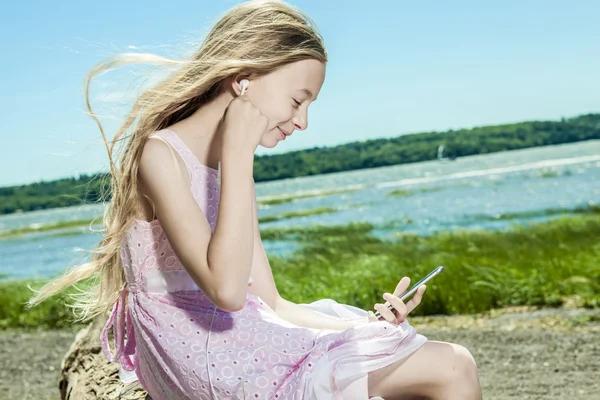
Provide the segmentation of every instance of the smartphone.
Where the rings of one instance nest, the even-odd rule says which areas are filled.
[[[439,266],[436,268],[426,276],[414,285],[406,292],[401,296],[398,297],[404,302],[414,294],[420,286],[425,284],[434,277],[443,272],[444,268],[443,266]],[[389,309],[393,309],[393,307],[387,300],[385,304]],[[378,318],[381,316],[378,310],[374,315]]]

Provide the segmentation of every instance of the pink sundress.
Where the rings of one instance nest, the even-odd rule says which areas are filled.
[[[397,326],[384,321],[367,323],[342,331],[301,327],[282,319],[258,296],[248,292],[243,310],[231,313],[218,309],[190,278],[171,246],[158,220],[151,222],[136,220],[128,233],[121,250],[121,257],[126,278],[126,284],[101,335],[102,350],[109,360],[120,362],[120,376],[125,383],[138,379],[153,400],[202,399],[318,399],[368,400],[368,373],[407,358],[428,340],[406,321]],[[175,132],[163,128],[153,134],[166,141],[179,155],[187,166],[191,181],[190,190],[214,232],[220,196],[219,171],[201,164]],[[345,320],[365,318],[367,311],[329,299],[322,299],[302,306]],[[108,345],[108,331],[111,327],[115,331],[114,355]]]

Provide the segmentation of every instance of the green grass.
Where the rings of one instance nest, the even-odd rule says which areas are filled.
[[[515,213],[510,213],[498,214],[493,216],[476,214],[474,215],[467,216],[468,219],[473,220],[484,221],[488,220],[491,221],[508,220],[534,218],[557,215],[578,214],[600,214],[600,206],[592,204],[571,209],[560,208],[546,209]]]
[[[15,229],[0,233],[0,239],[10,238],[26,234],[44,232],[61,229],[78,227],[89,226],[93,221],[95,225],[102,224],[102,218],[96,218],[96,219],[68,221],[64,222],[50,224],[30,227],[24,228]]]
[[[262,217],[259,218],[259,223],[273,222],[279,220],[299,217],[315,215],[328,213],[332,213],[338,211],[338,208],[328,207],[320,207],[315,209],[303,210],[295,211]]]
[[[29,310],[25,304],[34,293],[28,287],[28,285],[35,289],[39,289],[43,284],[43,282],[30,280],[20,280],[18,281],[8,281],[0,282],[0,330],[12,328],[39,329],[39,330],[52,329],[59,329],[71,327],[74,319],[71,310],[66,306],[71,300],[68,295],[76,293],[75,289],[71,288],[62,293],[55,296],[35,307]]]
[[[542,171],[539,176],[544,179],[557,177],[559,176],[558,172],[550,170],[545,170],[547,171]]]
[[[11,238],[27,234],[45,232],[57,231],[51,236],[59,237],[79,235],[86,232],[78,231],[70,231],[64,229],[87,227],[93,222],[95,226],[102,223],[101,217],[94,220],[80,220],[63,222],[17,229],[15,229],[0,233],[0,239],[4,239]],[[306,216],[322,214],[336,212],[342,208],[324,207],[320,207],[314,209],[294,211],[275,215],[267,216],[259,218],[259,223],[273,222],[279,220]],[[356,207],[363,205],[363,204],[352,205]]]
[[[370,310],[374,302],[382,302],[381,296],[384,292],[393,290],[402,276],[410,276],[414,282],[429,272],[437,265],[445,265],[446,271],[429,284],[425,300],[415,312],[416,315],[473,313],[511,305],[558,306],[567,301],[588,307],[600,305],[600,226],[600,216],[592,214],[562,218],[528,227],[514,227],[508,231],[470,231],[441,233],[428,237],[408,235],[393,243],[380,241],[367,233],[372,228],[365,224],[355,225],[350,229],[328,228],[328,234],[320,234],[317,228],[278,233],[284,238],[288,235],[303,237],[304,247],[289,258],[269,257],[280,294],[292,301],[305,302],[327,297]],[[270,237],[276,236],[276,231],[270,231]]]
[[[412,196],[416,194],[416,192],[412,190],[398,189],[390,191],[387,195],[389,197],[408,197]],[[427,193],[440,191],[444,189],[443,187],[430,187],[428,188],[422,188],[417,190],[417,192],[422,193]],[[463,186],[469,186],[467,185],[460,185]],[[460,187],[458,186],[453,186],[456,187]]]
[[[356,188],[345,188],[326,191],[317,191],[314,193],[308,192],[303,194],[291,195],[270,196],[266,198],[256,200],[258,205],[275,205],[294,201],[300,199],[315,197],[324,197],[326,196],[362,190],[365,188],[363,187],[358,187]]]
[[[366,203],[362,203],[352,204],[347,206],[331,207],[320,207],[312,209],[294,211],[278,214],[261,217],[259,217],[259,223],[264,223],[277,221],[285,219],[316,215],[332,213],[343,210],[351,208],[359,208],[367,206],[373,203],[371,201]]]
[[[309,242],[323,240],[334,240],[339,237],[346,235],[363,235],[373,230],[373,225],[368,223],[349,223],[351,224],[341,226],[337,225],[331,226],[325,226],[317,225],[297,227],[271,228],[261,229],[261,240],[299,240],[305,242]]]
[[[559,306],[566,303],[584,307],[599,307],[600,301],[600,215],[592,213],[564,217],[526,227],[514,226],[508,231],[469,231],[441,233],[426,237],[404,235],[397,242],[382,241],[369,234],[376,227],[367,223],[354,223],[342,226],[318,226],[260,230],[263,239],[288,239],[299,240],[303,247],[289,257],[269,256],[278,289],[282,296],[294,302],[305,303],[325,298],[371,310],[374,303],[383,302],[382,293],[393,291],[398,281],[405,275],[416,281],[439,265],[445,265],[446,271],[429,283],[424,300],[412,315],[453,314],[476,313],[507,306],[525,305],[540,306]],[[65,295],[58,296],[31,310],[25,310],[24,304],[30,294],[22,282],[0,282],[0,328],[57,328],[69,325],[68,312],[64,305]]]
[[[413,192],[409,190],[397,189],[389,192],[388,195],[390,197],[408,197],[414,195],[414,192]]]

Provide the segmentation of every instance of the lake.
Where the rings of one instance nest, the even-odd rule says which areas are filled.
[[[374,235],[386,240],[393,240],[399,232],[427,235],[444,230],[471,229],[504,229],[512,225],[543,221],[579,209],[598,205],[600,197],[600,140],[541,147],[460,158],[453,161],[441,160],[257,183],[256,187],[259,200],[282,196],[316,195],[278,204],[259,206],[259,218],[325,207],[335,208],[335,212],[283,219],[261,224],[261,229],[319,224],[336,225],[352,222],[370,222],[377,226]],[[36,233],[0,240],[0,275],[6,279],[53,277],[87,258],[84,250],[92,250],[100,239],[100,234],[89,232],[89,226]],[[14,229],[38,226],[60,222],[91,219],[102,215],[102,205],[87,205],[0,216],[0,232]],[[266,253],[285,256],[298,247],[294,242],[265,240]],[[333,190],[341,191],[335,194],[327,194]]]

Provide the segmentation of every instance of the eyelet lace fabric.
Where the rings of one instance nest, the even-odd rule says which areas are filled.
[[[108,360],[120,362],[120,377],[127,384],[138,379],[153,400],[202,399],[329,399],[368,400],[368,373],[409,357],[428,340],[406,321],[397,326],[384,321],[367,323],[342,331],[301,327],[282,319],[260,297],[248,292],[244,308],[236,313],[219,310],[196,285],[183,267],[168,240],[158,220],[149,222],[136,220],[128,232],[120,253],[126,279],[126,284],[102,332],[101,338],[102,350]],[[190,191],[204,213],[214,233],[220,197],[220,170],[203,165],[175,132],[165,129],[155,132],[153,136],[168,143],[183,160],[190,174]],[[347,321],[366,317],[367,311],[329,299],[322,299],[300,306]],[[107,336],[111,328],[114,335],[112,350]]]

